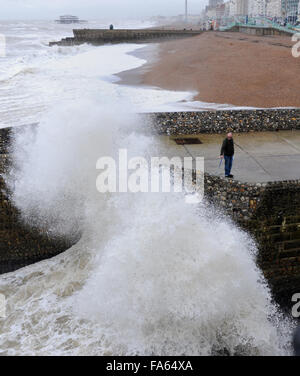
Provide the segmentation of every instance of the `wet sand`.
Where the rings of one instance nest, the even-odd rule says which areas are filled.
[[[128,54],[148,62],[139,68],[126,71],[117,74],[116,76],[122,80],[118,83],[122,84],[129,85],[133,86],[142,85],[143,83],[143,78],[145,74],[151,71],[155,63],[159,62],[160,58],[160,43],[150,43],[146,47],[142,47]]]
[[[123,84],[153,86],[171,90],[198,92],[194,99],[205,102],[227,104],[239,106],[268,107],[300,107],[300,58],[294,58],[291,52],[292,42],[290,37],[274,36],[261,37],[238,33],[206,32],[199,36],[181,40],[163,42],[158,45],[151,45],[136,51],[135,55],[148,61],[143,67],[119,74]]]

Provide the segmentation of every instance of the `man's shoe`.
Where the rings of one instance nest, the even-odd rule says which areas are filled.
[[[230,176],[229,175],[225,175],[225,178],[230,178]]]
[[[234,178],[234,175],[231,174],[227,176],[229,176],[229,178]]]

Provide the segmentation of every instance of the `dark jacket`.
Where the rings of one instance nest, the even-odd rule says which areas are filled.
[[[229,140],[227,137],[223,142],[220,155],[231,156],[235,155],[234,154],[234,143],[233,139]]]

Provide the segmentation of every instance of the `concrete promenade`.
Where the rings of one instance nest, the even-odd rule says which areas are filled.
[[[235,146],[235,157],[233,169],[234,179],[242,182],[259,183],[276,181],[295,180],[300,178],[300,130],[295,130],[291,131],[267,132],[234,134]],[[175,137],[161,136],[166,150],[167,156],[194,156],[192,157],[203,156],[205,159],[205,171],[213,175],[224,176],[224,164],[219,168],[219,157],[221,145],[225,135],[220,135],[216,134],[212,135],[200,134],[201,135],[177,136]],[[176,145],[175,138],[198,138],[203,144],[187,145]]]

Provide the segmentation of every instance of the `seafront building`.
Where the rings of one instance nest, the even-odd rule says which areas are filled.
[[[225,1],[221,0],[209,0],[209,7],[215,7],[219,4],[221,4]]]
[[[298,16],[299,0],[282,0],[281,3],[281,10],[284,17],[288,19],[289,22],[293,22],[296,20]]]
[[[224,10],[222,14],[223,7],[221,11],[220,6],[221,5],[223,5],[224,1],[222,0],[209,0],[209,3],[207,7],[206,5],[205,11],[206,17],[210,19],[218,19],[224,15]],[[225,10],[225,7],[224,8]]]
[[[216,21],[221,23],[231,18],[232,21],[236,20],[236,17],[243,17],[254,18],[256,17],[272,19],[272,20],[286,22],[294,24],[298,21],[300,21],[300,4],[299,0],[229,0],[224,3],[223,0],[209,0],[209,4],[205,9],[205,17],[207,20]]]
[[[227,2],[228,4],[229,12],[229,16],[232,17],[236,15],[237,15],[237,1],[235,0],[231,0]]]
[[[281,17],[282,9],[282,4],[281,6],[282,1],[280,0],[269,0],[266,4],[266,16],[268,17],[275,18],[275,17],[279,18]]]
[[[266,16],[266,13],[267,1],[263,0],[249,0],[248,5],[248,15],[251,17],[262,16]]]

